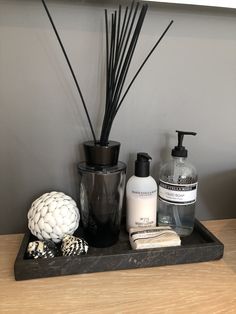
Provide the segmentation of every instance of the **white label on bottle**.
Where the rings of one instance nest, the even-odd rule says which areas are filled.
[[[159,198],[163,201],[171,204],[178,205],[187,205],[192,204],[196,202],[197,192],[197,182],[192,184],[174,184],[170,183],[160,180],[159,183]]]
[[[156,226],[156,222],[157,200],[157,189],[148,192],[144,192],[136,191],[132,190],[130,194],[127,197],[127,230],[131,227]]]

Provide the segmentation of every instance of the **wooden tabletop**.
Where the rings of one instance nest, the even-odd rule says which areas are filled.
[[[55,314],[66,313],[70,314],[75,313],[170,313],[236,313],[236,219],[209,221],[204,223],[225,245],[224,258],[218,261],[194,264],[170,266],[151,268],[78,275],[15,282],[13,266],[23,235],[6,235],[0,236],[0,313],[34,313],[50,313]]]

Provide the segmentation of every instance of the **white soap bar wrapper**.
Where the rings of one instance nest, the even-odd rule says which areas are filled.
[[[130,228],[129,233],[129,238],[132,249],[136,250],[140,249],[159,248],[163,247],[180,246],[181,244],[181,240],[177,233],[170,227],[160,226],[162,227],[148,227]]]

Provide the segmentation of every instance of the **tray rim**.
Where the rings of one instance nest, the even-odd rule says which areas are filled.
[[[148,249],[136,250],[131,249],[120,253],[114,253],[106,252],[103,256],[102,254],[72,256],[67,257],[63,256],[59,256],[52,259],[26,259],[24,258],[27,247],[31,234],[29,230],[25,233],[15,260],[14,269],[15,279],[19,280],[41,278],[45,278],[42,276],[37,277],[37,275],[30,277],[19,272],[20,266],[34,266],[43,267],[49,265],[51,262],[56,260],[56,264],[62,263],[66,261],[75,263],[78,262],[79,264],[85,261],[89,262],[94,260],[97,257],[101,258],[105,261],[115,257],[120,258],[124,257],[125,259],[129,253],[131,257],[135,258],[140,257],[141,260],[146,255],[154,256],[160,254],[168,254],[174,251],[177,255],[183,252],[195,250],[199,251],[199,252],[210,249],[218,249],[219,253],[216,258],[203,260],[203,262],[213,260],[219,259],[223,256],[224,248],[224,244],[210,231],[202,224],[199,220],[195,219],[195,224],[194,228],[198,231],[204,232],[204,237],[211,241],[211,242],[196,244],[187,244],[183,246],[169,247]],[[138,267],[126,267],[128,268],[108,269],[82,272],[80,271],[78,272],[66,273],[62,275],[78,274],[92,272],[98,272],[103,271],[136,268]],[[143,266],[146,267],[156,267],[164,265],[157,265],[151,266]],[[61,276],[60,275],[48,275],[44,277]],[[191,261],[185,263],[193,263],[196,261]],[[167,263],[166,265],[173,265],[173,263]],[[184,262],[176,263],[177,264],[185,264]]]

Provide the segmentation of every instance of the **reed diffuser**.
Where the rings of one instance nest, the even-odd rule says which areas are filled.
[[[45,1],[42,2],[61,48],[71,73],[83,105],[90,128],[93,139],[84,143],[84,148],[86,161],[79,164],[78,168],[80,176],[80,205],[81,217],[86,237],[90,245],[98,247],[104,247],[112,245],[118,240],[120,228],[121,213],[125,184],[126,165],[118,161],[119,155],[120,143],[109,139],[112,126],[115,118],[124,101],[126,96],[145,64],[157,47],[174,21],[170,22],[139,67],[130,82],[126,82],[127,76],[148,8],[147,4],[141,4],[133,0],[131,5],[123,8],[119,4],[118,9],[109,14],[105,8],[106,59],[106,96],[104,113],[100,136],[97,140],[83,95],[64,47],[56,28]]]

